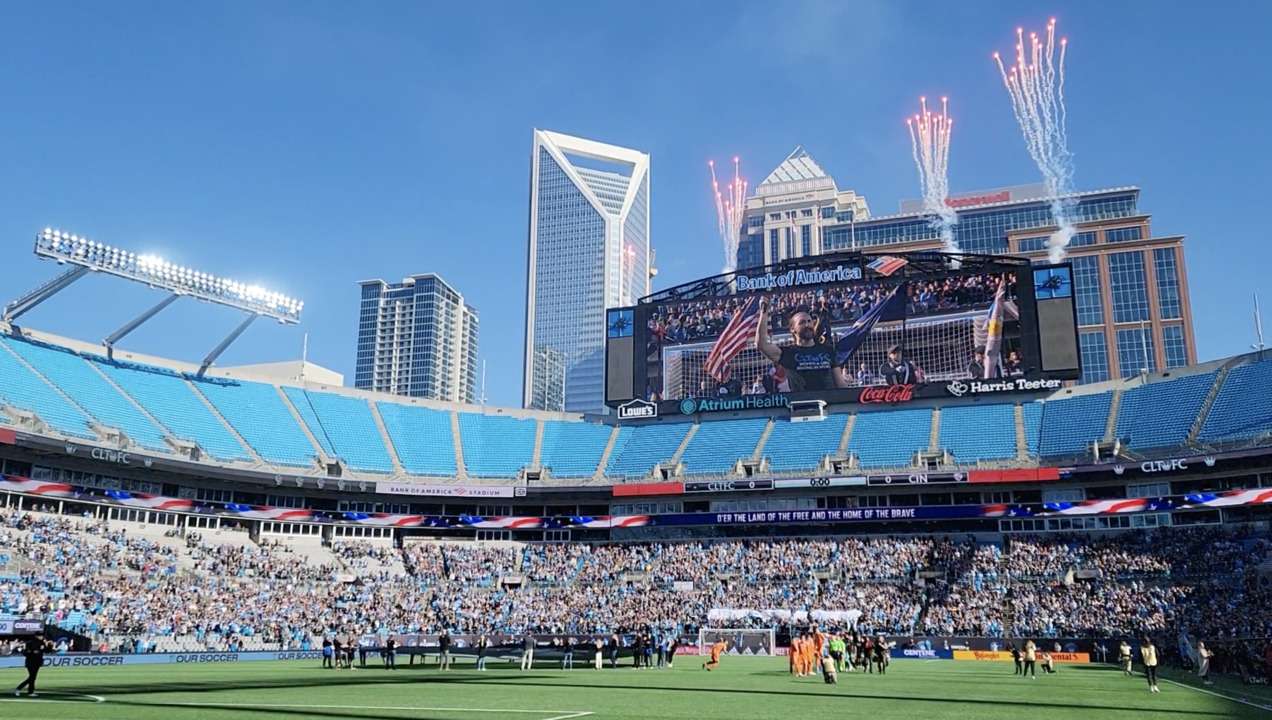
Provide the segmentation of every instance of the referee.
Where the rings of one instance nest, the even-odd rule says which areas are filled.
[[[29,676],[24,682],[18,685],[14,692],[15,697],[20,696],[22,691],[25,687],[27,697],[37,697],[36,688],[36,680],[44,660],[44,654],[47,649],[52,649],[49,641],[45,639],[42,633],[38,633],[27,639],[23,652],[25,659],[25,667]]]

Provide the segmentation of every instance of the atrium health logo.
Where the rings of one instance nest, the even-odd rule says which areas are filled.
[[[680,401],[680,411],[686,415],[693,415],[697,410],[697,403],[695,399],[690,397],[686,397]]]

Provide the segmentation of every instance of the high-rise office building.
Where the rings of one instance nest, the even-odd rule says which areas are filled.
[[[1070,242],[1067,258],[1073,265],[1084,382],[1094,382],[1197,363],[1181,235],[1153,236],[1150,216],[1140,211],[1138,187],[1076,192],[1072,200],[1077,233]],[[747,216],[738,254],[739,268],[761,266],[792,258],[856,249],[872,252],[942,250],[938,231],[923,213],[921,200],[902,201],[898,215],[869,217],[864,200],[854,193],[835,190],[835,182],[798,147],[757,189],[747,203]],[[1047,238],[1056,229],[1044,185],[1028,185],[952,195],[945,201],[958,212],[953,237],[963,252],[988,254],[1013,253],[1045,263]]]
[[[531,409],[604,414],[604,349],[605,309],[629,305],[649,293],[649,156],[643,152],[535,129],[531,167],[526,333],[523,384],[524,406]]]
[[[361,294],[355,382],[355,388],[442,401],[472,403],[476,401],[478,365],[478,319],[476,310],[464,302],[463,297],[435,274],[409,276],[398,284],[390,284],[378,279],[360,282]]]

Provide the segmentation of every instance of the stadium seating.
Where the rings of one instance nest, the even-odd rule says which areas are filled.
[[[313,435],[318,438],[326,438],[332,455],[339,458],[351,471],[385,474],[391,474],[394,470],[393,462],[385,446],[367,400],[335,394],[288,387],[284,391],[308,425]],[[302,410],[302,406],[309,408],[310,412]]]
[[[788,472],[811,471],[816,469],[823,457],[836,454],[842,441],[848,418],[848,414],[831,414],[821,421],[807,422],[791,422],[784,418],[777,418],[762,453],[768,459],[771,472]]]
[[[752,457],[765,428],[769,422],[768,417],[707,422],[701,423],[679,460],[685,465],[685,475],[723,474],[729,472],[739,459],[748,460]]]
[[[166,432],[152,421],[80,356],[68,350],[7,338],[0,338],[0,343],[38,370],[46,380],[61,390],[102,425],[120,430],[141,447],[152,451],[167,452],[172,450],[165,441]]]
[[[1222,386],[1210,408],[1198,438],[1201,442],[1217,443],[1258,438],[1272,431],[1272,361],[1266,360],[1232,368],[1228,373]]]
[[[438,477],[453,477],[457,472],[457,467],[450,412],[425,407],[378,401],[376,405],[405,472],[411,475]]]
[[[605,449],[613,433],[612,426],[589,423],[555,421],[544,421],[540,466],[549,469],[553,477],[576,478],[589,477],[596,473]]]
[[[139,365],[114,363],[104,358],[90,358],[95,365],[180,440],[196,443],[210,458],[226,462],[249,462],[254,459],[224,423],[213,414],[184,378],[167,369]]]
[[[279,395],[275,386],[251,382],[192,381],[196,387],[243,439],[265,461],[282,466],[312,468],[317,464],[317,455],[313,445]]]
[[[1045,404],[1039,401],[1022,403],[1024,428],[1028,454],[1032,457],[1038,457],[1043,412]]]
[[[35,413],[55,431],[73,437],[92,439],[96,437],[89,427],[90,419],[38,376],[34,374],[12,354],[0,348],[0,377],[5,379],[0,385],[0,397],[14,408]]]
[[[537,425],[537,420],[476,413],[458,413],[458,419],[466,472],[472,477],[487,478],[515,478],[522,468],[532,463]]]
[[[1088,450],[1093,442],[1104,438],[1112,402],[1112,391],[1103,393],[1080,395],[1069,398],[1047,400],[1043,410],[1039,452],[1042,457],[1057,457],[1081,455]]]
[[[952,452],[955,464],[971,464],[981,461],[999,461],[1015,459],[1017,452],[1017,441],[1014,405],[999,404],[995,405],[971,405],[946,407],[941,411],[938,448]]]
[[[622,444],[615,446],[613,454],[618,457],[610,463],[609,474],[613,477],[646,477],[656,464],[668,461],[672,458],[691,426],[691,423],[660,423],[635,427]]]
[[[862,412],[857,414],[848,445],[849,453],[856,453],[861,467],[865,468],[910,466],[914,453],[929,448],[932,422],[932,409],[907,409],[877,412]]]
[[[1214,385],[1218,373],[1208,373],[1138,385],[1123,391],[1114,434],[1133,450],[1143,450],[1179,446],[1185,443],[1204,402]]]

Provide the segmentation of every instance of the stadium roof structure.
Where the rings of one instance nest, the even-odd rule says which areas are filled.
[[[36,236],[34,251],[37,256],[71,268],[5,306],[0,314],[0,322],[15,327],[14,321],[90,273],[101,273],[145,284],[152,289],[167,291],[169,295],[104,339],[103,343],[109,356],[115,344],[181,297],[189,296],[197,300],[234,308],[246,313],[244,320],[207,355],[200,367],[199,374],[205,372],[215,361],[247,328],[257,317],[267,317],[288,325],[299,323],[303,302],[255,285],[248,285],[169,263],[153,255],[138,255],[76,235],[47,228]]]
[[[827,272],[844,265],[865,269],[872,261],[887,258],[903,259],[905,263],[897,270],[887,275],[887,279],[899,281],[908,278],[942,276],[954,271],[971,272],[1004,272],[1026,269],[1032,266],[1027,258],[1002,255],[959,254],[934,251],[921,251],[905,253],[866,253],[855,250],[836,253],[790,259],[771,265],[741,269],[689,282],[654,293],[637,301],[641,305],[667,301],[729,296],[736,292],[735,278],[742,276],[756,278],[794,271],[816,271]]]

